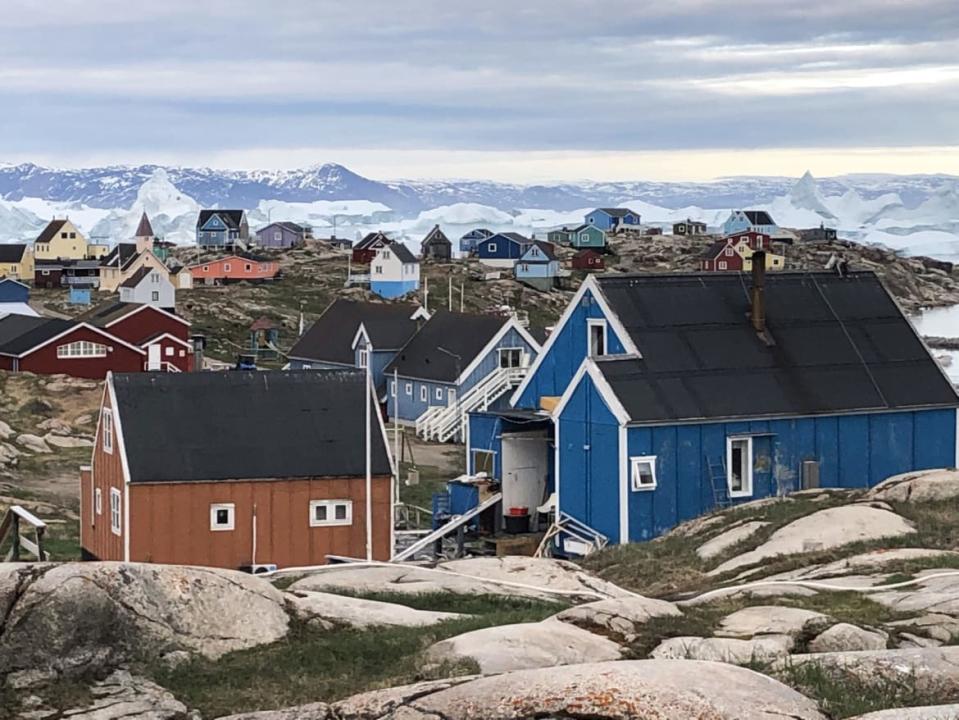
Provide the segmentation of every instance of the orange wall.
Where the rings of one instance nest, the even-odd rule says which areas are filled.
[[[84,550],[102,560],[123,560],[123,534],[125,530],[121,505],[121,535],[114,534],[111,529],[110,504],[110,488],[117,488],[123,493],[124,481],[115,425],[114,431],[113,454],[104,452],[102,439],[103,425],[101,413],[97,428],[92,459],[92,473],[81,471],[81,511],[80,515],[81,545]],[[102,497],[101,514],[96,514],[94,507],[94,490],[97,486],[101,489]],[[109,394],[104,394],[103,407],[110,407]]]
[[[271,261],[259,262],[238,257],[232,257],[191,266],[189,270],[195,280],[232,279],[238,280],[247,279],[255,280],[274,277],[278,271],[277,263]],[[230,266],[228,271],[225,267]]]

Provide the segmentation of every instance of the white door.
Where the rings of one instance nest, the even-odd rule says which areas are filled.
[[[148,345],[148,371],[156,371],[161,369],[161,348],[160,344]]]

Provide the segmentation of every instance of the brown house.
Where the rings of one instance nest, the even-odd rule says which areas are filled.
[[[232,568],[268,565],[283,567],[325,564],[329,556],[367,557],[365,392],[368,388],[364,371],[333,370],[329,371],[138,374],[108,374],[90,467],[81,468],[81,546],[86,559],[183,564]],[[372,558],[387,561],[392,555],[393,468],[379,413],[371,412],[370,438]]]
[[[594,271],[603,270],[605,267],[604,258],[597,251],[590,249],[582,249],[573,256],[571,263],[572,268],[577,270]]]

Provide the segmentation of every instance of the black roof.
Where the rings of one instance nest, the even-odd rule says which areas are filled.
[[[420,329],[387,366],[385,371],[387,375],[395,371],[402,376],[453,383],[503,326],[508,321],[502,317],[451,312],[442,309],[435,312],[428,322]]]
[[[390,245],[392,252],[399,258],[402,263],[417,263],[418,259],[403,243],[397,242]]]
[[[101,266],[111,266],[124,267],[138,255],[137,246],[135,243],[119,243],[112,248],[108,254],[101,258],[99,262]]]
[[[604,295],[643,358],[602,359],[597,365],[634,422],[653,423],[722,418],[807,415],[930,407],[956,407],[959,403],[955,390],[878,278],[871,272],[848,273],[771,273],[766,276],[767,329],[772,345],[760,338],[748,321],[750,281],[744,273],[606,276],[597,278]]]
[[[476,228],[469,231],[462,236],[461,235],[461,239],[476,239],[480,237],[485,238],[491,237],[494,233],[486,228]]]
[[[403,347],[416,331],[420,321],[410,319],[419,307],[405,303],[387,304],[337,299],[332,303],[295,344],[288,355],[292,358],[353,365],[355,360],[352,343],[361,324],[365,327],[375,350],[397,350]]]
[[[121,284],[121,287],[134,288],[148,275],[155,269],[149,266],[145,266],[140,268],[132,275]]]
[[[42,317],[31,317],[19,315],[8,315],[0,320],[0,354],[4,355],[19,356],[76,325],[77,323],[71,320]]]
[[[106,302],[87,311],[81,315],[77,316],[77,320],[88,323],[97,327],[105,327],[112,322],[121,318],[142,307],[141,303],[119,302]]]
[[[715,259],[729,244],[726,239],[714,241],[704,249],[700,256],[704,259]]]
[[[62,227],[66,222],[65,218],[60,220],[51,220],[36,239],[36,243],[45,243],[50,241]]]
[[[0,263],[19,263],[22,259],[27,247],[25,244],[0,244]]]
[[[626,208],[597,208],[607,214],[613,217],[623,217],[628,214],[638,214]]]
[[[551,244],[541,241],[533,241],[529,248],[534,246],[540,250],[543,256],[542,258],[527,258],[525,254],[530,252],[528,247],[523,257],[523,262],[529,264],[544,263],[554,261],[557,259]]]
[[[746,210],[744,213],[750,222],[755,225],[773,225],[775,224],[768,212],[764,211],[758,211]]]
[[[131,482],[171,482],[320,477],[352,477],[365,475],[365,372],[356,370],[268,372],[137,373],[113,375],[113,381]],[[382,430],[374,413],[371,423],[373,475],[389,474],[391,470]]]
[[[369,233],[352,247],[355,249],[374,249],[380,245],[385,246],[393,243],[392,239],[381,231],[377,231]]]
[[[214,215],[218,215],[229,229],[239,229],[244,219],[245,211],[241,209],[204,209],[200,211],[197,223],[197,228],[201,228]]]

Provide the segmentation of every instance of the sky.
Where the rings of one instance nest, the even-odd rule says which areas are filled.
[[[33,162],[60,167],[153,163],[252,169],[292,168],[333,161],[374,178],[472,177],[518,182],[554,180],[697,180],[745,174],[797,176],[807,169],[820,177],[854,172],[959,173],[959,2],[955,0],[507,0],[155,0],[0,0],[0,162]]]

